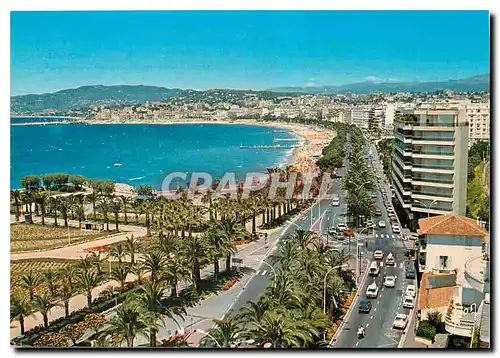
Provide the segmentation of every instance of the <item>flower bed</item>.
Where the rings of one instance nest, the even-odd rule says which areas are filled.
[[[84,250],[86,252],[102,252],[109,251],[109,246],[107,245],[100,245],[102,246],[97,246],[89,248]]]
[[[236,245],[240,245],[247,244],[251,243],[251,240],[246,239],[244,240],[240,240],[236,241]]]
[[[223,286],[223,290],[228,290],[238,282],[238,277],[233,276],[228,281],[227,280]]]

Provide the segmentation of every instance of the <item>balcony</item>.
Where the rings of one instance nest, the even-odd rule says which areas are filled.
[[[486,267],[487,261],[485,260],[483,255],[475,257],[468,260],[465,264],[464,277],[467,282],[471,287],[480,292],[484,292],[484,274]]]

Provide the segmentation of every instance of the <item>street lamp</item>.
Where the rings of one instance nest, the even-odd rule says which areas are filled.
[[[417,199],[413,199],[414,202],[417,202],[421,204],[429,210],[430,210],[431,206],[436,203],[437,203],[437,199],[435,199],[428,204],[430,205],[427,205],[423,202]],[[428,217],[430,217],[430,212],[428,212]]]
[[[219,343],[213,336],[201,329],[195,329],[194,333],[195,332],[197,332],[201,334],[209,337],[216,343],[219,348],[223,348],[222,347]]]
[[[328,275],[331,271],[335,269],[348,267],[348,264],[345,264],[341,265],[335,266],[329,269],[325,275],[324,280],[324,292],[323,309],[325,315],[326,313],[326,282]],[[335,298],[334,301],[335,303]],[[336,303],[335,304],[336,306]]]

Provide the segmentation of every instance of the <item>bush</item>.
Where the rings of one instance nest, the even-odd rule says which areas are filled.
[[[433,326],[437,328],[440,324],[442,321],[442,315],[438,310],[430,312],[427,314],[426,321],[428,322]]]
[[[435,327],[427,321],[421,321],[418,326],[418,327],[416,335],[422,337],[433,340],[436,334],[436,327]]]

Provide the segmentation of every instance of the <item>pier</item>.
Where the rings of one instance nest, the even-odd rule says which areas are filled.
[[[273,133],[290,133],[290,131],[288,130],[273,130]]]
[[[298,140],[299,139],[291,138],[274,138],[274,142],[297,142]]]
[[[279,144],[275,145],[260,145],[248,146],[242,145],[241,144],[240,149],[292,149],[298,147],[297,145],[284,146]]]

